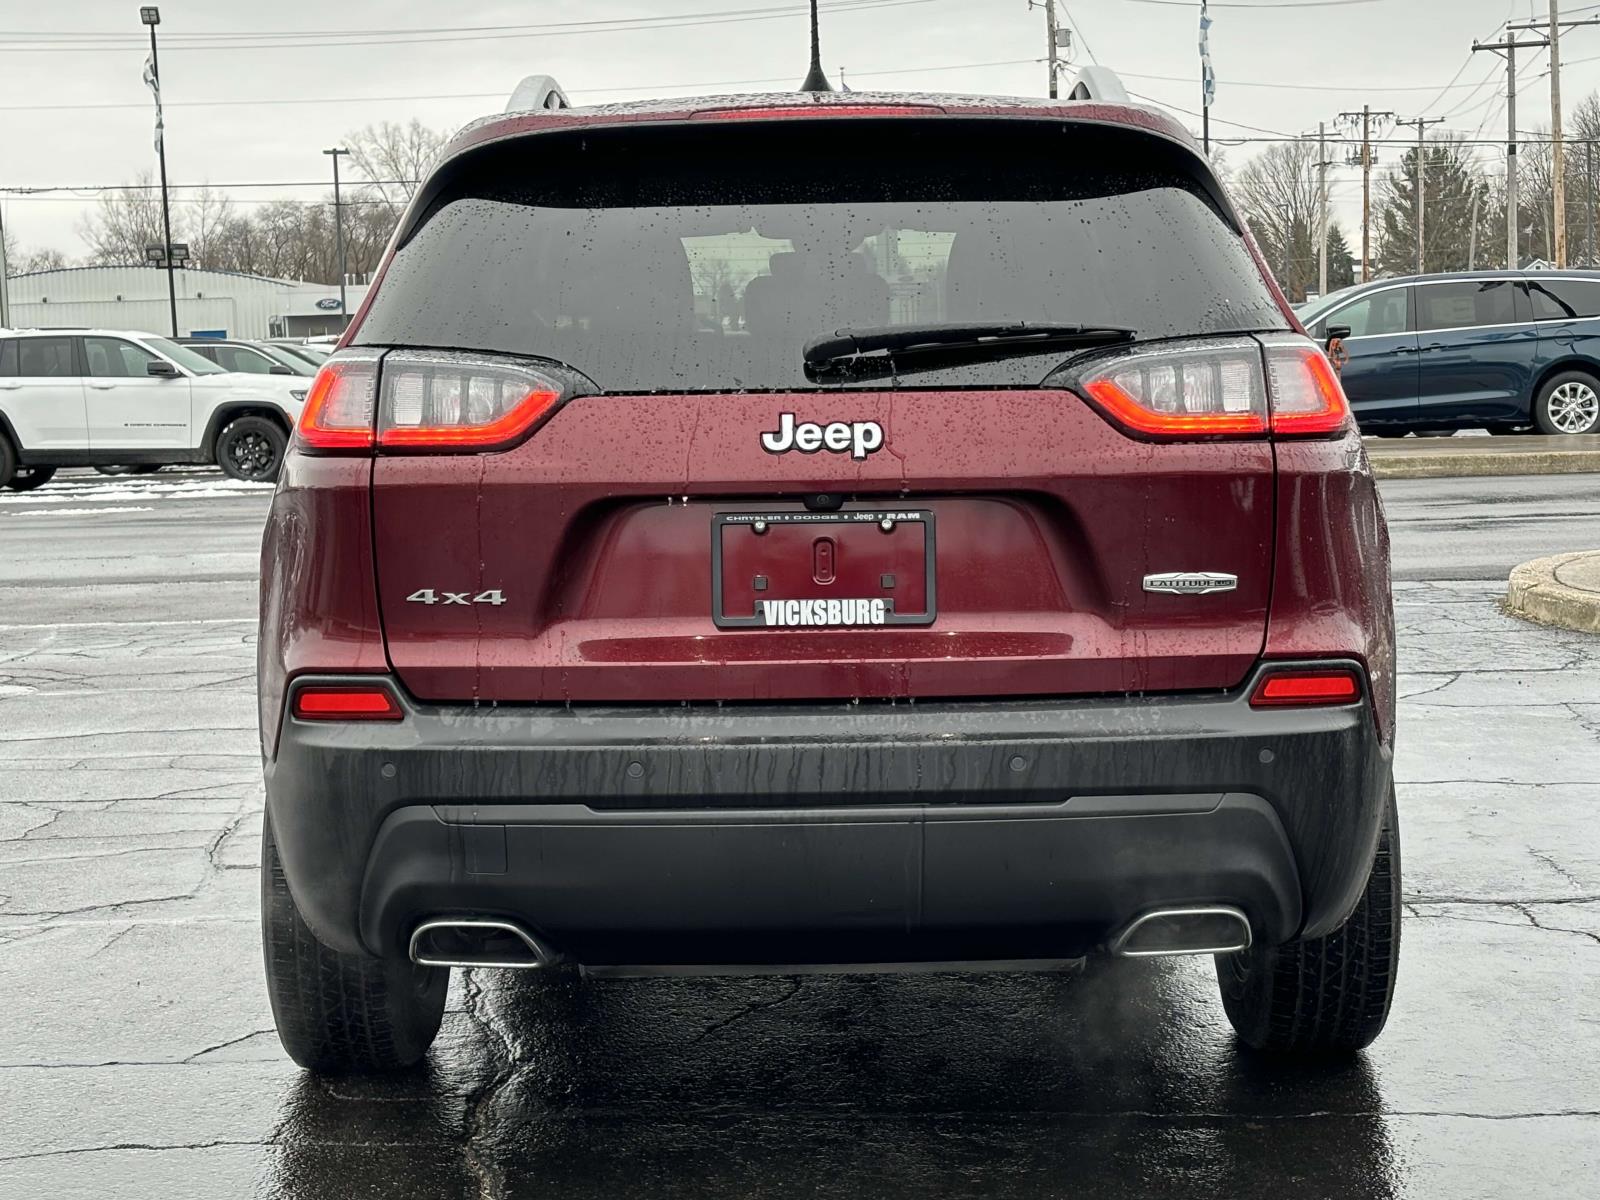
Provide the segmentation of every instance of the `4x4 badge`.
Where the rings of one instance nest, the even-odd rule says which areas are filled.
[[[875,421],[851,422],[832,422],[825,426],[809,422],[796,424],[794,413],[785,412],[780,414],[778,430],[760,434],[762,447],[769,453],[782,454],[794,448],[807,455],[824,449],[837,453],[849,451],[853,459],[862,460],[884,445],[883,428]]]
[[[1170,572],[1146,575],[1143,579],[1143,589],[1148,592],[1188,594],[1201,594],[1234,590],[1237,586],[1237,576],[1229,573],[1200,571],[1196,572]]]

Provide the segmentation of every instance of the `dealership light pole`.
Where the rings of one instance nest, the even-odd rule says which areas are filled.
[[[346,148],[333,148],[322,151],[326,155],[331,156],[333,165],[334,202],[336,233],[336,246],[339,274],[339,310],[341,319],[348,323],[346,304],[346,266],[345,247],[342,230],[342,209],[340,192],[339,157],[350,153]]]
[[[155,95],[156,109],[156,147],[158,151],[161,186],[164,242],[164,256],[168,275],[171,334],[175,338],[179,335],[176,301],[175,272],[171,228],[167,173],[164,145],[164,124],[160,94],[159,71],[156,28],[160,22],[159,8],[155,6],[141,6],[140,21],[150,29],[151,50],[145,79]]]

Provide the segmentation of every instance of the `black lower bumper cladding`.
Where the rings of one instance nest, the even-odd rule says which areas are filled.
[[[1240,907],[1263,943],[1328,932],[1350,911],[1369,868],[1391,773],[1367,700],[1332,708],[1251,710],[1252,681],[1229,695],[1041,701],[687,708],[472,708],[403,702],[403,722],[356,726],[288,719],[267,773],[268,810],[292,892],[315,933],[337,949],[400,954],[417,922],[445,914],[510,917],[584,963],[780,963],[1065,957],[1092,949],[1151,907],[1219,903]]]

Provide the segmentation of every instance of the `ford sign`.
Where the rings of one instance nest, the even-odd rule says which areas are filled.
[[[324,297],[318,299],[315,303],[316,309],[327,311],[334,311],[340,308],[340,300],[336,297]]]

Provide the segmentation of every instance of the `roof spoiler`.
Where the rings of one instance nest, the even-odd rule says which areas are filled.
[[[1108,67],[1097,65],[1090,65],[1080,68],[1067,93],[1067,100],[1094,100],[1118,103],[1130,103],[1130,97],[1122,82],[1115,72]]]
[[[566,94],[554,78],[548,75],[531,75],[522,79],[509,98],[504,111],[508,113],[535,110],[555,110],[571,108],[571,103]]]

